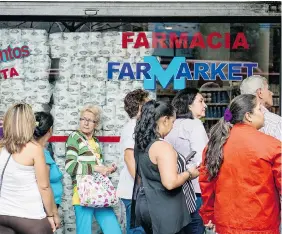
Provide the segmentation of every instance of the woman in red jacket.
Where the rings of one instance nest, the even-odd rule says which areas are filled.
[[[211,134],[209,142],[203,154],[203,164],[200,169],[200,175],[199,179],[202,194],[203,204],[200,212],[205,224],[211,228],[215,228],[217,233],[222,234],[279,234],[280,216],[281,174],[281,141],[258,131],[263,125],[264,119],[263,114],[260,109],[260,104],[254,95],[240,95],[233,99],[229,106],[226,110],[224,116],[211,130]]]

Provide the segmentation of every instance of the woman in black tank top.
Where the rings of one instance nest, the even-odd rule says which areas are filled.
[[[134,155],[136,163],[136,173],[132,204],[132,210],[131,227],[142,226],[147,234],[171,234],[182,233],[182,229],[191,222],[191,218],[185,202],[185,198],[182,189],[182,185],[193,176],[188,170],[178,174],[177,159],[178,155],[171,145],[162,139],[171,131],[175,117],[175,110],[170,104],[152,100],[143,105],[140,118],[137,120],[137,124],[135,130],[135,144]]]

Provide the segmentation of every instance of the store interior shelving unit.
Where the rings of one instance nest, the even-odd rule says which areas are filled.
[[[270,111],[279,115],[281,115],[281,111],[280,107],[281,103],[281,94],[279,90],[279,84],[271,84],[270,82],[270,89],[273,93],[273,105],[271,109],[270,110]]]
[[[202,119],[207,132],[209,132],[210,128],[224,115],[224,112],[231,100],[233,95],[232,92],[233,88],[231,87],[223,87],[221,88],[206,88],[200,89],[200,90],[202,94],[205,99],[205,102],[207,106],[206,114],[205,118]]]

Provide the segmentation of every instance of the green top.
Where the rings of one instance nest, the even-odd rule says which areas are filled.
[[[94,171],[94,166],[98,164],[95,159],[95,156],[100,160],[100,163],[103,163],[103,156],[100,144],[97,138],[93,137],[91,140],[87,140],[85,136],[79,131],[75,131],[70,134],[66,143],[66,160],[65,165],[67,173],[72,177],[74,187],[76,184],[76,178],[75,180],[76,175],[91,175]],[[87,141],[95,153],[94,157],[93,154],[89,149],[88,145],[81,139],[83,138],[87,143]]]

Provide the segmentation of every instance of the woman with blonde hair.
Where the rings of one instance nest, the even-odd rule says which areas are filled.
[[[27,104],[14,104],[5,114],[3,123],[4,135],[0,145],[0,173],[1,177],[0,184],[0,224],[1,234],[15,233],[30,234],[52,234],[56,229],[54,218],[57,208],[53,206],[54,201],[53,199],[42,146],[34,141],[33,136],[36,125],[35,117],[31,107]]]
[[[108,175],[116,170],[116,166],[108,167],[103,165],[103,157],[101,147],[98,140],[94,135],[99,125],[101,117],[101,111],[98,106],[88,105],[81,110],[79,130],[72,132],[69,137],[66,144],[66,160],[65,165],[67,173],[72,177],[73,183],[73,200],[72,202],[74,206],[76,218],[76,234],[92,234],[92,222],[94,215],[104,234],[122,234],[121,229],[117,219],[113,210],[111,207],[96,208],[92,207],[82,206],[81,203],[77,187],[77,175],[94,175],[95,173],[99,173],[103,175]]]

